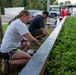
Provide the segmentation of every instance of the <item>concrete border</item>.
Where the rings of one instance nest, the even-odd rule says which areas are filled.
[[[41,46],[36,53],[27,64],[20,72],[18,75],[44,75],[44,73],[46,65],[47,60],[49,55],[56,40],[59,33],[66,18],[65,16],[63,19],[59,24],[49,36]]]

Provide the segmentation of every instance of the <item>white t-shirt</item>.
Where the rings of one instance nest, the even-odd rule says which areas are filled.
[[[1,51],[2,53],[6,53],[12,50],[13,49],[15,49],[20,46],[20,42],[24,34],[29,33],[29,32],[26,26],[20,19],[17,19],[11,23],[8,27],[3,38],[1,46]]]

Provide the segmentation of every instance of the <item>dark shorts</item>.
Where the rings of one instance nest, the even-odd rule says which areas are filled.
[[[1,55],[3,58],[4,59],[10,60],[14,58],[12,57],[17,53],[19,49],[15,49],[13,50],[9,51],[11,52],[5,53],[1,53]]]
[[[38,36],[43,34],[42,30],[40,29],[38,29],[34,31],[29,32],[33,35],[31,36]]]
[[[59,18],[61,22],[61,20],[64,18]]]

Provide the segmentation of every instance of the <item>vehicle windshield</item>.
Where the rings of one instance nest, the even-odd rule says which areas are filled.
[[[38,11],[32,10],[28,11],[31,13],[29,14],[34,14]]]
[[[55,9],[50,10],[53,11],[58,11],[60,10]]]

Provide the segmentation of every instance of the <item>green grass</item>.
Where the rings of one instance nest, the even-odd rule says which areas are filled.
[[[4,32],[5,32],[8,26],[7,24],[3,25],[2,26]]]
[[[5,32],[8,26],[9,25],[6,24],[2,25],[3,31]],[[50,34],[53,30],[53,28],[47,28],[47,32]],[[27,27],[29,26],[28,24]]]

